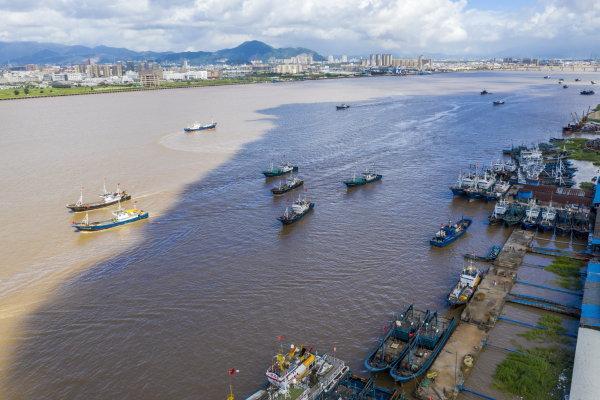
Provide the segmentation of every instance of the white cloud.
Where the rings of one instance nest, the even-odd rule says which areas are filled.
[[[28,40],[90,45],[102,44],[141,50],[211,50],[234,46],[245,40],[255,39],[279,46],[305,46],[326,53],[367,53],[371,51],[388,51],[401,54],[432,53],[461,54],[490,54],[507,50],[535,55],[537,51],[569,52],[576,47],[591,52],[600,52],[600,0],[541,0],[531,6],[504,11],[473,9],[466,0],[312,0],[294,1],[268,0],[131,0],[126,2],[111,0],[101,2],[88,0],[8,1],[0,0],[0,40],[11,41]]]

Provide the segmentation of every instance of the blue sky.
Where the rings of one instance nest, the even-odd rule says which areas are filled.
[[[93,46],[101,44],[138,50],[213,50],[235,46],[246,40],[261,40],[277,47],[290,46],[308,47],[324,54],[340,54],[357,55],[384,51],[399,55],[432,54],[471,57],[479,56],[586,57],[600,55],[600,0],[304,0],[300,1],[270,0],[98,0],[0,0],[0,41],[18,41],[29,40]]]

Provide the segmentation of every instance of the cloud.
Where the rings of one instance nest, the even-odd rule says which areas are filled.
[[[84,0],[10,1],[0,0],[0,40],[9,41],[27,40],[90,45],[102,44],[141,50],[211,50],[234,46],[245,40],[256,39],[278,46],[305,46],[324,53],[364,54],[373,51],[387,51],[397,54],[435,53],[461,55],[485,55],[508,51],[533,55],[537,52],[567,53],[572,52],[600,53],[600,44],[596,38],[600,36],[600,3],[596,0],[540,0],[525,6],[497,9],[484,9],[471,6],[467,0],[305,0],[301,2],[276,0],[132,0],[126,2],[113,0],[98,1]]]

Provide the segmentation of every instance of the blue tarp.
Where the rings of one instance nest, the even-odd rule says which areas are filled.
[[[533,198],[533,192],[531,191],[518,191],[517,194],[517,199],[519,199],[528,200]]]
[[[586,281],[584,287],[584,295],[582,303],[580,324],[583,326],[600,329],[600,263],[594,262],[589,262],[588,264]]]
[[[600,205],[600,183],[597,183],[595,187],[595,192],[593,200],[593,205]]]

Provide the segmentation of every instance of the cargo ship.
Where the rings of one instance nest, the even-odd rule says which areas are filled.
[[[468,218],[463,218],[454,224],[450,223],[442,225],[440,229],[430,241],[430,245],[438,247],[444,247],[448,245],[453,242],[464,234],[471,224],[472,220]]]
[[[450,336],[456,327],[457,323],[455,317],[449,320],[438,316],[437,312],[429,314],[427,320],[421,326],[417,332],[416,336],[410,344],[409,348],[404,355],[390,370],[390,374],[395,381],[402,383],[408,382],[423,375],[431,366],[444,346]]]
[[[131,209],[123,210],[119,208],[119,209],[113,212],[113,218],[109,220],[90,222],[88,213],[83,220],[79,222],[73,222],[72,226],[78,231],[94,231],[105,230],[137,221],[149,218],[149,213],[145,211],[137,209]]]
[[[104,184],[104,188],[103,193],[99,195],[101,201],[96,202],[84,203],[83,198],[83,187],[80,191],[80,196],[77,202],[65,205],[67,208],[74,212],[81,212],[88,211],[105,207],[115,204],[122,201],[126,201],[131,199],[131,195],[130,195],[125,191],[120,189],[119,183],[117,186],[117,190],[114,192],[108,192],[106,189],[106,184]]]
[[[415,310],[412,303],[406,310],[394,319],[387,328],[387,332],[382,338],[378,345],[368,356],[365,360],[364,365],[369,372],[380,372],[389,369],[407,350],[410,342],[421,325],[427,317],[427,313]]]
[[[326,354],[320,355],[302,346],[296,346],[292,344],[288,352],[281,351],[275,356],[271,365],[266,371],[267,385],[247,398],[247,400],[313,400],[325,398],[332,393],[340,381],[344,379],[349,372],[349,367],[341,360]]]

